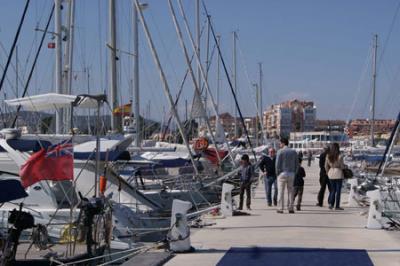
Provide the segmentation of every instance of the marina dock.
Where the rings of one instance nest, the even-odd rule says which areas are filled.
[[[215,225],[193,230],[191,236],[191,242],[196,251],[192,253],[178,254],[167,263],[168,266],[183,265],[198,266],[213,265],[229,265],[222,263],[223,256],[229,256],[228,251],[232,248],[246,248],[259,253],[254,260],[239,261],[234,265],[277,265],[272,261],[268,261],[267,256],[262,255],[264,248],[276,248],[281,251],[283,256],[290,258],[292,250],[287,248],[301,249],[303,253],[309,251],[310,256],[303,256],[304,260],[300,261],[298,265],[332,265],[330,264],[321,264],[329,255],[323,255],[338,249],[365,251],[374,265],[393,266],[400,265],[400,231],[370,230],[365,228],[367,220],[368,207],[346,208],[348,197],[347,191],[342,193],[342,205],[344,211],[329,210],[327,204],[323,208],[315,206],[317,194],[319,189],[319,168],[316,160],[310,168],[303,164],[306,174],[302,210],[292,214],[278,214],[275,207],[268,207],[265,199],[264,184],[260,183],[256,190],[255,196],[252,200],[252,209],[249,216],[235,216],[222,219],[208,220],[208,222],[215,222]],[[351,251],[343,258],[350,263],[353,257]],[[326,191],[325,202],[328,197]],[[348,264],[353,266],[358,264]]]

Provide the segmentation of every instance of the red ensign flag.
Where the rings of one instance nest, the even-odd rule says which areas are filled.
[[[51,146],[47,150],[42,148],[41,150],[31,155],[31,156],[21,168],[19,173],[23,187],[25,188],[37,182],[44,180],[60,181],[73,179],[73,151],[72,140],[70,139],[59,144]]]

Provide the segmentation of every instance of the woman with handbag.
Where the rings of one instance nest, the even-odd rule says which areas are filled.
[[[329,178],[329,182],[331,183],[331,189],[328,200],[329,205],[329,209],[333,209],[335,206],[335,210],[344,210],[340,206],[341,192],[342,184],[344,176],[343,173],[343,169],[345,169],[345,165],[343,161],[343,157],[340,153],[340,148],[338,143],[334,143],[330,145],[326,158],[325,165],[325,169],[327,174]]]

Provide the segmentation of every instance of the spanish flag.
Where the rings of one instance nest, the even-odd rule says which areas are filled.
[[[121,116],[127,116],[131,114],[131,103],[129,103],[118,107],[113,110],[113,115],[119,116],[123,115]]]

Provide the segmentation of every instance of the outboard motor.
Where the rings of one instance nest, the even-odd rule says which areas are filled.
[[[8,231],[8,237],[4,246],[3,253],[2,261],[1,265],[13,265],[14,263],[20,236],[23,230],[30,229],[34,227],[34,217],[30,213],[22,211],[22,203],[20,206],[20,210],[13,209],[15,210],[10,211],[10,215],[8,219],[8,223],[13,225]]]

